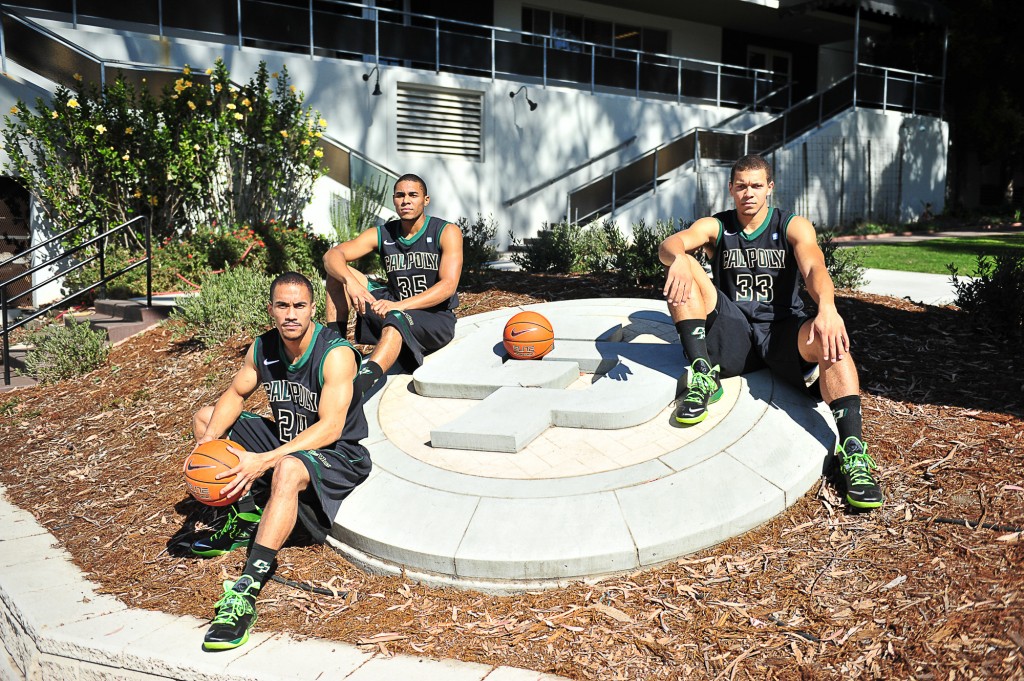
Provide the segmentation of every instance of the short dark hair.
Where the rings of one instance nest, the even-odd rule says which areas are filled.
[[[735,180],[735,173],[753,170],[764,170],[769,183],[773,182],[773,175],[772,168],[763,157],[755,154],[751,154],[740,157],[733,165],[730,176],[730,184]]]
[[[405,174],[398,178],[395,183],[396,188],[398,183],[409,181],[418,183],[422,188],[424,196],[429,195],[425,181],[417,175],[409,173],[410,174]]]
[[[310,302],[314,302],[314,293],[313,286],[309,279],[302,274],[294,271],[290,271],[277,276],[272,282],[270,286],[270,302],[273,303],[275,290],[280,285],[300,285],[306,288],[310,297]]]

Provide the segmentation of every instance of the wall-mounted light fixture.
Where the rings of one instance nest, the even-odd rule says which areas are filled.
[[[371,71],[362,75],[362,79],[368,82],[371,76],[376,72],[376,76],[375,85],[373,90],[371,94],[374,96],[378,96],[382,94],[380,87],[379,80],[380,75],[379,66],[375,65],[371,70]]]
[[[515,98],[519,92],[523,92],[526,100],[529,106],[530,111],[534,111],[538,107],[537,103],[529,99],[525,92],[527,90],[526,86],[521,86],[518,90],[512,91],[511,90],[509,94],[510,98]]]

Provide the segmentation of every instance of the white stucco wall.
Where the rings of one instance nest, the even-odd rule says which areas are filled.
[[[804,215],[821,228],[871,221],[892,224],[916,221],[928,203],[934,215],[944,210],[949,135],[948,124],[936,118],[864,109],[848,111],[767,157],[776,171],[773,204]],[[686,167],[659,187],[657,194],[650,194],[617,211],[613,218],[621,229],[642,219],[650,224],[660,219],[692,220],[733,206],[727,190],[728,166],[704,163],[697,169]]]

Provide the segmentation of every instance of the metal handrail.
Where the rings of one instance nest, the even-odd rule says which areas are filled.
[[[4,371],[4,385],[10,385],[10,333],[38,317],[87,293],[127,272],[146,265],[146,306],[152,308],[152,249],[151,226],[145,216],[140,216],[89,239],[27,270],[0,282],[0,314]],[[92,284],[12,323],[8,322],[11,303],[68,274],[82,268],[98,259],[100,263],[100,279]],[[112,273],[105,273],[105,248],[107,238],[123,230],[127,230],[141,220],[145,226],[145,257]],[[95,244],[100,244],[97,254],[78,263],[13,296],[7,295],[7,287],[22,278],[53,265]],[[0,262],[2,267],[35,251],[48,246],[80,230],[90,227],[93,223],[81,223],[41,243]]]
[[[917,92],[922,80],[941,81],[940,77],[868,64],[859,64],[857,71],[844,77],[825,90],[808,96],[791,105],[775,119],[743,133],[713,128],[694,128],[621,165],[609,173],[574,188],[567,195],[567,219],[572,219],[571,212],[573,197],[601,183],[609,184],[610,193],[592,202],[596,207],[584,216],[585,222],[609,208],[612,213],[621,205],[620,196],[633,197],[651,190],[657,191],[658,179],[681,165],[669,168],[659,167],[657,156],[658,152],[672,145],[680,144],[692,134],[694,139],[694,155],[687,163],[702,158],[713,158],[701,153],[702,144],[742,136],[743,153],[751,153],[751,140],[763,136],[769,136],[775,139],[756,153],[767,153],[785,145],[808,130],[822,125],[827,119],[851,107],[866,106],[887,111],[898,106],[896,102],[890,101],[888,84],[890,80],[888,71],[911,77],[898,80],[911,83],[914,89],[909,109],[914,115],[919,111]],[[842,88],[857,75],[865,76],[872,68],[883,72],[882,99],[872,99],[864,94],[865,89],[862,83],[859,95],[856,91],[835,111],[824,111],[824,101],[830,94],[842,92]],[[653,155],[652,175],[622,189],[618,175],[637,167]],[[801,124],[794,120],[796,113],[813,106],[817,111],[810,121]],[[773,131],[781,125],[781,133]]]
[[[678,104],[685,96],[703,101],[738,103],[742,101],[729,99],[723,92],[724,79],[735,77],[753,85],[752,99],[756,99],[758,83],[771,80],[775,75],[772,71],[662,53],[625,48],[582,40],[565,38],[399,10],[382,9],[366,4],[341,0],[321,0],[320,5],[358,11],[361,16],[349,17],[343,13],[314,9],[312,1],[304,8],[283,5],[265,0],[236,0],[238,48],[242,49],[247,39],[271,42],[308,53],[311,59],[318,48],[331,51],[338,50],[371,58],[377,64],[391,60],[381,54],[381,25],[411,30],[430,30],[425,27],[413,26],[409,19],[433,24],[433,57],[429,60],[434,70],[465,70],[468,65],[444,64],[441,59],[443,38],[452,35],[489,42],[490,64],[473,64],[479,72],[489,74],[492,80],[500,73],[523,77],[533,77],[513,59],[511,70],[498,69],[497,44],[517,48],[539,48],[542,53],[541,83],[546,86],[551,82],[585,84],[593,93],[598,85],[596,61],[599,51],[608,51],[607,57],[634,66],[634,76],[629,88],[639,97],[642,91],[675,96]],[[274,8],[283,16],[299,17],[298,11],[308,14],[308,39],[301,43],[286,39],[246,35],[243,22],[248,14],[242,8]],[[373,23],[373,48],[316,40],[316,16],[334,16]],[[589,82],[575,78],[558,78],[550,76],[549,61],[552,55],[564,56],[571,54],[589,55],[590,69]],[[641,66],[676,71],[676,91],[647,90],[641,87]],[[683,93],[683,71],[705,75],[714,80],[713,95]],[[132,21],[137,26],[155,25],[161,38],[169,32],[163,2],[157,1],[155,23]],[[72,0],[72,17],[76,25],[84,18],[78,11],[78,0]],[[381,13],[402,18],[403,24],[381,20]],[[215,27],[203,27],[224,36],[231,35]],[[441,24],[462,29],[457,31],[442,31]],[[411,57],[398,57],[398,60],[418,61]],[[60,12],[46,11],[47,15],[62,15]],[[118,20],[119,16],[103,17]],[[507,35],[512,39],[498,39]]]
[[[503,202],[504,206],[508,207],[529,196],[549,186],[610,155],[632,144],[636,141],[637,137],[634,135],[610,148],[563,172],[538,184],[519,194]]]

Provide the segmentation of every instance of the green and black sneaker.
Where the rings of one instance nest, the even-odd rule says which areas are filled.
[[[229,509],[228,516],[223,526],[209,537],[194,541],[190,547],[192,553],[202,557],[214,557],[226,554],[235,549],[246,546],[249,542],[258,524],[262,514],[262,509],[257,508],[252,512],[239,512],[233,504]]]
[[[707,360],[699,358],[692,363],[689,371],[688,390],[685,396],[679,400],[674,415],[676,421],[687,426],[698,424],[706,418],[708,405],[718,401],[724,393],[719,376],[720,367],[716,365],[712,367]]]
[[[836,454],[839,459],[840,467],[846,486],[846,500],[852,506],[859,509],[869,509],[880,508],[883,504],[884,498],[880,488],[871,475],[871,471],[876,468],[876,464],[867,453],[867,444],[855,437],[848,437],[842,444],[838,446]]]
[[[235,582],[229,580],[224,582],[224,593],[215,605],[216,615],[204,638],[203,649],[209,651],[226,650],[238,647],[246,643],[249,638],[249,632],[258,619],[255,607],[255,600],[261,585],[248,576],[244,575]]]

